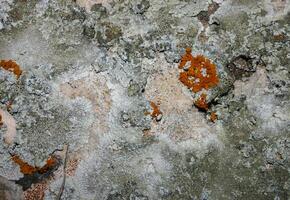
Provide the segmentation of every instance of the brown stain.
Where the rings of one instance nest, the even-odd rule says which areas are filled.
[[[162,113],[159,108],[158,105],[157,106],[154,102],[150,101],[150,105],[152,109],[153,110],[151,114],[150,114],[152,118],[156,118],[160,115],[162,114]]]
[[[273,41],[276,42],[283,42],[287,40],[287,38],[285,34],[275,34],[277,35],[273,35]]]
[[[74,176],[77,168],[79,164],[80,160],[81,159],[75,158],[71,159],[68,161],[68,162],[66,170],[66,174],[69,176]]]
[[[210,4],[209,3],[208,10],[206,11],[201,11],[197,16],[197,17],[203,25],[205,27],[207,27],[209,24],[211,14],[212,15],[219,9],[220,5],[218,3],[214,2]]]
[[[2,116],[0,113],[0,127],[3,125]]]
[[[29,164],[20,158],[21,157],[17,155],[13,155],[11,159],[20,167],[20,172],[25,175],[31,175],[37,173],[42,174],[46,173],[51,170],[57,166],[58,162],[57,158],[55,156],[51,156],[47,159],[46,163],[43,167],[33,166]]]
[[[203,110],[207,111],[208,109],[208,104],[206,103],[206,99],[207,95],[203,93],[200,95],[200,98],[194,102],[194,105],[200,109]]]
[[[20,67],[15,61],[11,60],[1,60],[0,62],[0,66],[4,69],[14,73],[16,75],[17,79],[19,78],[22,73],[22,69],[21,71]]]
[[[45,180],[40,183],[34,184],[33,187],[29,188],[28,190],[24,191],[24,200],[44,200],[45,192],[48,188],[48,183],[50,182]]]
[[[207,10],[206,11],[204,10],[198,13],[196,16],[198,19],[202,24],[204,28],[200,33],[198,36],[198,41],[202,42],[200,43],[205,43],[207,42],[209,38],[206,33],[205,29],[210,26],[210,19],[211,15],[212,15],[219,9],[220,5],[218,3],[214,2],[210,3]]]
[[[213,14],[219,9],[220,5],[218,3],[214,2],[210,4],[209,5],[208,10],[208,14],[211,15]]]
[[[216,86],[219,82],[219,81],[216,70],[216,65],[212,63],[211,62],[211,61],[202,55],[198,55],[194,57],[192,56],[190,48],[187,48],[186,51],[185,55],[182,56],[181,61],[179,65],[179,69],[184,69],[185,65],[189,62],[190,62],[190,67],[187,69],[180,72],[179,80],[186,86],[194,92],[198,92],[204,89],[208,90],[208,89]]]
[[[214,123],[217,119],[218,117],[216,113],[217,112],[211,112],[210,117],[210,121]]]

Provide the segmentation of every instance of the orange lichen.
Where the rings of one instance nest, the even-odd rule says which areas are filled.
[[[42,168],[38,169],[38,172],[41,174],[43,174],[49,171],[54,168],[57,164],[57,161],[55,157],[52,156],[50,157],[46,160],[46,163]]]
[[[45,193],[49,187],[49,186],[53,181],[58,180],[62,175],[63,177],[63,172],[61,168],[54,173],[54,176],[51,176],[46,179],[45,179],[38,183],[34,183],[31,188],[28,189],[24,191],[24,200],[43,200],[45,196]],[[65,171],[67,176],[72,176],[74,175],[78,165],[80,161],[80,159],[76,158],[72,158],[74,159],[69,160]],[[53,164],[53,163],[54,162],[50,163]]]
[[[22,73],[22,70],[21,70],[19,65],[15,62],[11,60],[1,60],[0,62],[0,66],[4,69],[12,72],[16,75],[17,79],[19,78]]]
[[[191,53],[191,48],[186,48],[186,54],[182,56],[181,61],[179,65],[179,68],[182,69],[183,69],[183,68],[186,64],[187,62],[193,60],[193,57]]]
[[[150,101],[150,105],[153,111],[152,110],[151,116],[152,118],[156,118],[160,115],[162,114],[162,113],[159,108],[154,102]]]
[[[56,167],[57,163],[58,163],[56,157],[52,156],[51,156],[47,159],[46,164],[42,167],[41,168],[36,166],[35,167],[30,165],[26,162],[22,160],[19,156],[13,154],[12,159],[20,168],[20,172],[25,175],[31,175],[35,173],[43,174],[51,170],[55,167]]]
[[[20,172],[23,174],[30,174],[30,175],[37,172],[37,169],[34,167],[30,165],[26,162],[22,160],[19,156],[15,155],[11,157],[13,158],[12,159],[18,166],[19,164],[20,170]]]
[[[217,116],[216,112],[211,112],[210,116],[210,120],[211,122],[215,122],[217,120]]]
[[[181,61],[179,65],[179,69],[184,69],[185,65],[189,62],[190,62],[190,64],[189,68],[180,73],[179,79],[183,84],[189,88],[194,92],[198,92],[204,89],[208,90],[208,89],[213,87],[217,85],[219,82],[218,76],[217,75],[216,68],[215,64],[211,63],[211,61],[203,56],[204,55],[198,55],[195,57],[192,56],[190,48],[187,48],[186,51],[185,55],[182,56]]]
[[[206,103],[206,99],[207,95],[203,93],[204,94],[201,94],[199,99],[198,100],[194,102],[195,106],[202,110],[206,110],[207,112],[208,108],[208,104]]]

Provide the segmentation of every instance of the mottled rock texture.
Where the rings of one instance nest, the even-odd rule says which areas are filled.
[[[14,183],[1,176],[0,177],[0,199],[3,200],[20,200],[24,198],[21,188]]]
[[[6,181],[0,181],[0,194],[9,194],[17,188],[12,182],[19,184],[24,190],[23,199],[56,199],[61,187],[64,173],[66,178],[62,199],[71,200],[115,200],[119,199],[140,200],[156,200],[199,199],[203,200],[264,199],[288,200],[290,196],[290,14],[290,0],[75,0],[0,0],[0,60],[12,60],[20,67],[21,75],[17,77],[9,67],[0,67],[0,174]],[[218,76],[218,84],[195,92],[184,85],[179,79],[180,73],[185,70],[197,73],[185,63],[183,70],[178,68],[181,58],[190,47],[192,56],[202,55],[212,63]],[[18,156],[28,165],[41,169],[52,155],[58,157],[58,165],[48,168],[43,173],[39,171],[29,176],[21,173],[19,166],[11,159],[14,154]],[[62,150],[65,144],[69,145],[68,159],[63,172],[65,157]],[[202,96],[207,109],[201,110],[195,106]],[[198,83],[198,79],[192,77],[188,81]],[[206,77],[207,71],[203,70],[199,74]]]

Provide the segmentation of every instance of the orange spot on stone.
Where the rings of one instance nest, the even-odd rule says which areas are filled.
[[[1,60],[0,62],[0,66],[4,69],[12,72],[16,75],[17,79],[19,78],[22,73],[22,70],[21,70],[19,65],[15,62],[11,60]]]
[[[204,94],[201,94],[199,99],[198,100],[194,102],[195,106],[202,110],[203,110],[207,111],[208,109],[208,104],[206,103],[206,99],[207,95],[203,93]]]
[[[210,117],[210,121],[215,122],[217,120],[217,116],[216,112],[211,112]]]
[[[194,57],[192,56],[190,48],[187,48],[186,51],[185,55],[182,56],[181,61],[179,65],[179,69],[184,69],[185,65],[189,62],[190,62],[190,67],[180,72],[179,80],[186,86],[194,92],[198,92],[204,89],[208,90],[208,89],[213,87],[217,85],[219,82],[218,76],[217,75],[216,68],[215,64],[211,63],[211,61],[202,55],[198,55]]]
[[[152,119],[153,118],[157,118],[159,115],[163,114],[162,113],[159,108],[155,103],[151,101],[150,104],[150,105],[153,110],[151,114]]]
[[[25,175],[31,175],[35,173],[43,174],[53,169],[58,163],[56,157],[52,156],[47,159],[46,164],[42,167],[41,168],[36,166],[35,167],[30,165],[26,162],[21,159],[18,155],[14,155],[13,154],[12,159],[20,168],[20,172]]]

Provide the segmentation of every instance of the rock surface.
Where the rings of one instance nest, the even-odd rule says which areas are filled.
[[[154,0],[45,0],[41,1],[1,0],[0,5],[0,60],[13,60],[20,66],[22,73],[20,77],[15,76],[11,71],[0,67],[0,175],[11,181],[26,180],[18,165],[10,157],[17,154],[27,165],[38,167],[44,166],[50,156],[62,154],[60,166],[49,173],[39,173],[33,176],[40,180],[24,192],[24,199],[55,199],[59,193],[65,172],[66,178],[62,199],[72,200],[77,199],[99,200],[128,199],[132,200],[183,199],[221,200],[232,199],[277,199],[286,200],[290,198],[290,21],[290,0],[172,0],[168,1]],[[215,64],[219,80],[217,86],[193,92],[180,82],[179,63],[187,48],[191,48],[192,56],[202,55]],[[207,109],[202,111],[194,105],[205,92]],[[66,165],[62,149],[68,143],[69,149]],[[158,115],[154,116],[154,109],[158,109]],[[206,71],[202,71],[203,76],[207,75]]]
[[[20,187],[18,186],[14,183],[1,176],[0,177],[0,199],[3,200],[20,200],[24,199],[23,193]]]

